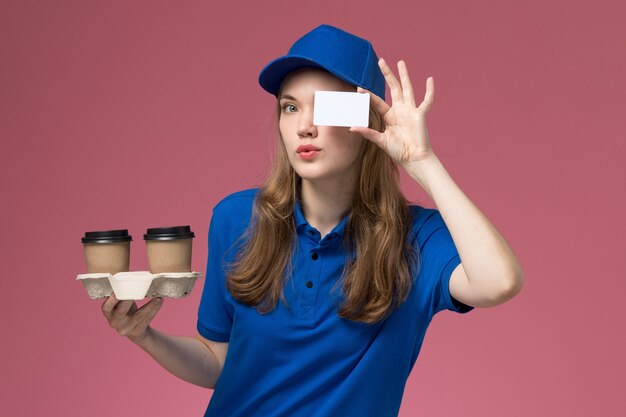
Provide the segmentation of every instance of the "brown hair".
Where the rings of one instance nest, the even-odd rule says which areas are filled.
[[[364,139],[357,182],[344,235],[343,244],[347,254],[347,261],[335,287],[342,282],[344,301],[338,310],[339,317],[365,323],[375,323],[386,318],[409,296],[418,256],[408,241],[412,220],[408,202],[400,191],[398,167],[388,154],[371,141]],[[270,173],[260,188],[254,203],[249,227],[241,237],[246,241],[230,266],[227,275],[227,288],[235,299],[244,304],[255,307],[260,314],[273,311],[279,298],[287,305],[282,289],[285,281],[291,276],[293,251],[297,242],[294,213],[296,199],[300,192],[301,179],[290,163],[279,131],[276,158],[272,163]],[[382,132],[385,128],[382,117],[371,108],[369,127]],[[276,121],[280,118],[281,105],[277,104]]]

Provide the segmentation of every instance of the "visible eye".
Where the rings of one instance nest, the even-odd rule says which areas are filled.
[[[288,104],[290,103],[283,105],[282,109],[288,113],[294,112],[286,109],[291,108],[296,109],[296,107],[292,104]]]

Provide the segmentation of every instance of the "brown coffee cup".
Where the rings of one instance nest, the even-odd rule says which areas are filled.
[[[128,229],[122,229],[118,230],[111,230],[86,232],[82,240],[87,268],[88,273],[107,273],[114,274],[118,272],[125,272],[129,271],[130,256],[130,243],[133,239],[128,233]]]
[[[174,226],[170,227],[149,228],[144,236],[146,243],[148,261],[150,272],[154,274],[169,272],[191,272],[192,239],[196,236],[191,230],[190,226]]]

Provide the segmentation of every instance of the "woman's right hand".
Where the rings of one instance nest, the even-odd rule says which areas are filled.
[[[149,335],[149,325],[163,303],[162,298],[154,298],[149,302],[138,308],[134,300],[117,300],[113,292],[102,305],[102,310],[111,327],[117,330],[118,334],[126,337],[134,343],[139,344]]]

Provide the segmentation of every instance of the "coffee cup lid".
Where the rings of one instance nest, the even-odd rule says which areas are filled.
[[[128,229],[119,229],[117,230],[93,231],[89,232],[85,232],[85,234],[82,238],[82,243],[111,243],[128,242],[132,241],[132,236],[128,234]]]
[[[195,236],[191,229],[189,225],[184,226],[177,226],[167,227],[151,228],[147,229],[147,233],[144,236],[144,240],[174,240],[181,239],[194,238]]]

